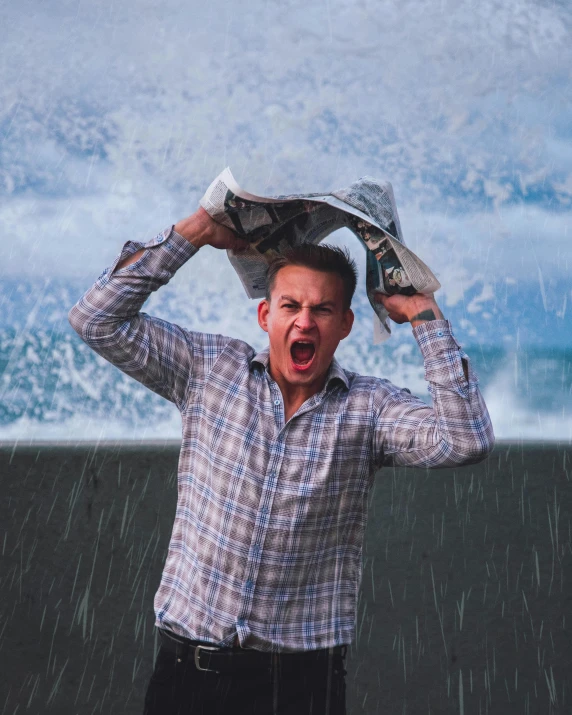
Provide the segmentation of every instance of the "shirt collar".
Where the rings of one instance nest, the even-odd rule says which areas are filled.
[[[343,369],[334,357],[327,374],[325,387],[328,388],[333,381],[340,380],[348,390],[349,388],[349,384],[348,379]],[[256,364],[261,365],[267,372],[269,363],[269,347],[267,347],[252,357],[251,368]]]

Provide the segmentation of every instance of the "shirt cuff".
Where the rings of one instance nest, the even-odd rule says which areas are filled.
[[[453,334],[451,324],[448,319],[427,321],[413,328],[413,334],[420,348],[424,359],[433,355],[438,351],[454,349],[455,350],[460,350],[461,346],[457,341]]]
[[[141,272],[147,273],[149,268],[155,269],[159,268],[171,276],[194,255],[199,249],[192,244],[175,231],[173,226],[165,229],[146,243],[127,241],[109,268],[106,268],[95,283],[101,288],[106,284],[112,276],[126,274]],[[127,266],[119,269],[115,268],[121,261],[141,249],[152,249],[144,252],[138,260]]]
[[[176,270],[182,266],[186,261],[200,250],[175,231],[173,226],[165,229],[145,244],[142,245],[145,248],[153,249],[153,253],[163,253],[169,269]]]
[[[199,249],[175,231],[174,224],[160,233],[143,246],[150,248],[163,244],[168,245],[188,258],[195,254]]]
[[[478,378],[467,355],[452,333],[452,326],[448,320],[435,320],[421,324],[414,328],[413,332],[421,350],[425,367],[425,377],[429,382],[452,387],[465,398],[478,387]],[[468,373],[468,381],[465,375],[464,364],[466,365]]]

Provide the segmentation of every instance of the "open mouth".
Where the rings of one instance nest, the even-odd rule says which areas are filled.
[[[295,341],[291,346],[290,350],[293,363],[296,369],[307,369],[313,361],[315,353],[315,346],[313,343],[304,341]]]

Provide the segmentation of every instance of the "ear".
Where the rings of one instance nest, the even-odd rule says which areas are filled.
[[[350,333],[353,326],[354,320],[354,314],[352,310],[348,308],[345,312],[342,318],[341,325],[342,336],[341,339],[345,339]]]
[[[257,311],[258,313],[258,322],[260,327],[266,332],[268,332],[268,323],[269,305],[268,300],[264,299],[259,303]]]

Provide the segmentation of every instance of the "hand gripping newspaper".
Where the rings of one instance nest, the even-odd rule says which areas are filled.
[[[432,272],[404,243],[392,187],[389,182],[380,182],[368,176],[362,177],[347,188],[337,190],[327,194],[299,194],[263,197],[248,193],[240,187],[227,167],[211,184],[199,203],[213,219],[249,241],[251,247],[239,255],[227,250],[228,257],[250,298],[260,298],[265,296],[265,276],[268,264],[273,257],[290,248],[307,242],[318,243],[331,233],[345,226],[354,233],[366,250],[366,287],[368,298],[377,318],[374,322],[374,344],[380,344],[391,336],[388,314],[383,305],[374,300],[375,293],[394,294],[434,293],[441,286]]]

